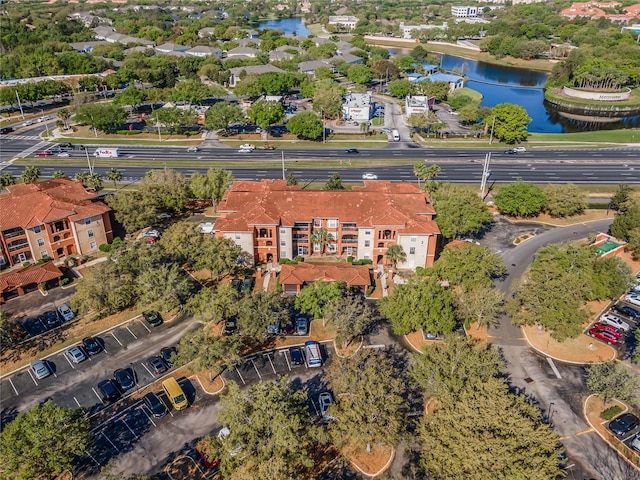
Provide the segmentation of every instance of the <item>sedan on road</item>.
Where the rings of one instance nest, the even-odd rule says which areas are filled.
[[[166,406],[158,396],[152,392],[148,392],[143,398],[144,403],[152,413],[154,417],[162,417],[164,416],[169,412]]]
[[[36,379],[42,379],[48,377],[51,373],[49,368],[45,361],[37,360],[31,363],[30,368],[34,375]]]
[[[187,150],[188,153],[195,153],[199,151],[200,149],[198,147],[194,146],[190,147]]]
[[[112,380],[109,379],[102,381],[98,384],[98,388],[101,394],[104,401],[115,401],[120,397],[120,393],[117,388],[115,384]]]
[[[134,387],[135,383],[134,374],[131,368],[127,368],[125,369],[117,369],[114,373],[114,379],[119,387],[123,392],[128,390]]]
[[[609,423],[608,428],[613,432],[618,435],[623,435],[636,428],[640,423],[640,421],[637,416],[631,413],[626,413],[619,416],[613,420]]]
[[[87,358],[84,352],[80,348],[76,346],[72,346],[65,350],[65,354],[70,361],[77,364],[83,361]]]
[[[39,157],[47,157],[52,155],[54,154],[48,151],[41,151],[34,154],[36,155],[34,156]]]
[[[362,175],[362,179],[365,180],[377,180],[378,178],[378,176],[376,174],[372,173],[365,173]]]
[[[358,154],[359,152],[359,150],[355,148],[348,148],[350,149],[346,149],[345,152],[347,154]]]

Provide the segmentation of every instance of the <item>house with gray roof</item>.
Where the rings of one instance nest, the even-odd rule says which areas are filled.
[[[334,71],[335,71],[335,67],[327,61],[321,60],[315,60],[311,61],[300,62],[298,65],[298,71],[302,73],[310,74],[311,75],[315,75],[315,70],[320,67],[327,67]]]
[[[252,48],[256,46],[260,46],[261,40],[257,38],[242,38],[244,39],[240,39],[236,40],[236,44],[237,43],[239,47],[250,47]]]
[[[265,65],[246,66],[231,68],[230,70],[229,87],[235,87],[238,81],[240,81],[241,72],[245,71],[244,72],[248,75],[258,75],[264,73],[271,72],[275,72],[284,73],[284,70],[281,69],[269,64]]]
[[[96,45],[105,45],[109,43],[101,39],[101,41],[77,42],[69,43],[73,50],[80,53],[90,53]]]
[[[129,55],[133,53],[141,52],[145,52],[151,47],[143,46],[137,46],[126,49],[123,51],[124,55]]]
[[[214,57],[220,58],[222,57],[222,53],[221,49],[213,47],[205,46],[197,46],[184,52],[188,55],[199,57],[216,56]]]
[[[345,63],[352,64],[361,64],[363,63],[362,58],[352,54],[348,53],[343,53],[345,54],[338,55],[332,58],[331,61],[334,62],[344,61]]]
[[[291,54],[286,52],[277,51],[273,51],[269,52],[269,60],[272,61],[277,61],[286,60],[294,58],[294,55]]]
[[[155,50],[160,53],[168,53],[181,52],[185,52],[190,49],[190,47],[176,44],[171,42],[168,42],[161,45],[155,47]]]
[[[226,52],[226,58],[255,58],[259,51],[256,49],[248,47],[237,47],[230,50]]]
[[[201,38],[206,38],[214,34],[215,28],[213,27],[207,27],[200,29],[198,32],[198,37]]]
[[[282,52],[288,52],[295,51],[298,53],[302,53],[303,51],[300,47],[289,45],[283,45],[281,46],[276,48],[275,51]]]

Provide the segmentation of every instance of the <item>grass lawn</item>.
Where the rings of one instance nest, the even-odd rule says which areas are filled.
[[[524,219],[510,219],[513,221],[538,222],[542,222],[555,225],[562,226],[570,225],[585,222],[610,218],[614,217],[614,212],[608,212],[604,209],[586,209],[582,214],[564,218],[555,218],[545,213],[539,215],[535,217]]]
[[[483,95],[479,92],[470,88],[466,87],[463,87],[463,88],[455,90],[453,94],[453,96],[465,96],[469,97],[475,102],[481,102]]]
[[[553,133],[533,133],[529,135],[528,143],[579,142],[623,143],[640,143],[640,129],[625,129],[623,130],[607,130],[586,132],[568,133],[555,134]]]
[[[305,25],[308,30],[315,36],[317,36],[321,35],[325,33],[323,29],[322,24],[318,23],[314,24],[309,24]]]
[[[83,143],[100,145],[104,144],[108,145],[119,144],[150,145],[163,145],[167,144],[174,145],[196,145],[202,142],[202,135],[196,135],[189,136],[181,135],[162,135],[162,141],[159,140],[157,133],[144,133],[132,135],[106,134],[102,132],[98,132],[98,137],[95,136],[93,129],[87,126],[75,126],[76,132],[65,132],[65,136],[57,139],[56,142],[68,142],[76,144]]]
[[[384,125],[384,119],[379,117],[375,117],[374,119],[373,117],[372,124],[374,126],[380,126]]]

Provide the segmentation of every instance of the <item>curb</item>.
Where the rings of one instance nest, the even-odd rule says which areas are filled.
[[[407,335],[403,335],[403,336],[408,344],[414,351],[420,354],[422,354],[422,351],[415,346],[409,339]]]
[[[525,330],[523,327],[520,327],[528,346],[539,353],[554,360],[565,363],[577,365],[588,365],[601,363],[605,363],[609,361],[615,360],[617,357],[617,352],[612,347],[608,346],[614,352],[613,357],[608,360],[589,362],[580,362],[568,360],[560,358],[553,356],[542,350],[536,347],[530,342]]]
[[[205,393],[206,394],[213,396],[217,395],[224,391],[227,385],[227,384],[222,374],[222,373],[218,375],[218,378],[220,378],[222,382],[222,387],[218,390],[214,392],[210,392],[203,386],[201,381],[197,374],[192,375],[186,378],[190,379],[195,378],[202,389]]]
[[[336,354],[339,358],[349,358],[355,355],[363,346],[364,337],[361,335],[360,343],[358,347],[351,355],[345,356],[340,354],[336,344],[335,339],[333,339],[333,344]]]
[[[385,465],[378,471],[374,473],[367,473],[351,460],[349,460],[350,464],[359,472],[369,478],[374,478],[380,475],[389,469],[395,458],[396,453],[396,449],[392,448],[391,454],[389,459]]]
[[[573,227],[579,225],[585,225],[591,223],[612,219],[615,217],[590,220],[586,221],[581,221],[574,223],[564,225],[560,225],[552,223],[540,221],[532,220],[515,220],[504,215],[498,214],[505,220],[512,224],[527,223],[531,223],[550,226],[554,227],[559,228]]]

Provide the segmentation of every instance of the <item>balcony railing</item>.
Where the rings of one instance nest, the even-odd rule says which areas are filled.
[[[8,248],[9,252],[13,252],[19,250],[26,249],[24,248],[29,248],[29,243],[26,241],[23,242],[10,244],[9,243]]]
[[[292,239],[294,242],[307,243],[309,242],[309,236],[307,235],[293,235]]]
[[[299,224],[295,223],[293,227],[293,231],[308,231],[310,228],[310,224]]]
[[[341,224],[341,227],[342,231],[357,231],[358,229],[357,224],[349,223],[343,223],[345,224]]]
[[[344,238],[343,236],[341,242],[344,244],[356,244],[358,243],[358,239],[357,237],[353,237],[345,236]]]
[[[25,231],[22,229],[18,229],[16,230],[8,230],[3,232],[5,239],[7,239],[23,235],[25,235]]]

